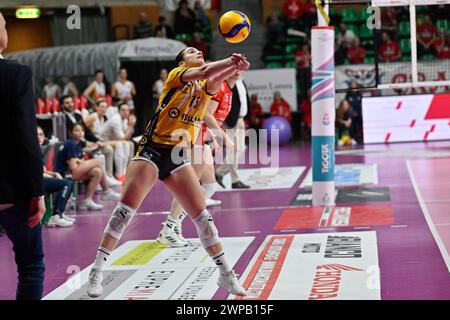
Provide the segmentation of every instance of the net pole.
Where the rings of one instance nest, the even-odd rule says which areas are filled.
[[[417,57],[417,40],[416,33],[417,35],[416,26],[416,0],[411,0],[410,3],[409,7],[410,13],[410,29],[411,49],[412,75],[412,82],[413,86],[417,86],[418,80]]]
[[[312,200],[313,206],[330,206],[334,205],[335,199],[335,190],[334,171],[335,155],[334,151],[335,139],[335,96],[334,73],[334,28],[329,26],[328,5],[318,0],[315,1],[318,12],[318,26],[312,27],[311,33],[312,55],[312,83],[311,92],[312,114]]]

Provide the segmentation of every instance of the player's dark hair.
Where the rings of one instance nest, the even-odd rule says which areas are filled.
[[[180,51],[177,55],[175,59],[175,63],[178,68],[179,63],[183,61],[184,57],[184,51],[188,48],[184,48],[184,49]]]

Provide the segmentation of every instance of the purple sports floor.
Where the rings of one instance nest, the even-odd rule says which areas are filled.
[[[355,151],[368,151],[362,154],[336,154],[336,164],[355,163],[378,164],[379,187],[389,187],[394,224],[367,226],[364,230],[376,231],[381,282],[381,299],[450,299],[450,266],[448,257],[450,252],[450,141],[445,142],[397,144],[365,146]],[[237,273],[241,275],[267,235],[282,233],[274,228],[283,211],[291,202],[311,165],[311,145],[296,144],[284,147],[280,151],[280,166],[306,166],[307,168],[291,189],[216,193],[215,198],[223,201],[223,205],[210,208],[222,236],[255,236],[254,240],[241,257],[235,267]],[[71,274],[67,272],[67,267],[76,265],[83,269],[92,263],[101,234],[115,204],[112,200],[108,201],[103,211],[66,212],[70,215],[76,214],[77,222],[73,228],[43,228],[46,267],[45,286],[45,296],[66,281]],[[146,199],[121,241],[155,239],[169,208],[172,197],[159,181],[156,186]],[[0,237],[0,299],[14,299],[17,276],[10,241],[5,237]],[[196,237],[194,225],[186,220],[183,231],[187,238]],[[360,230],[354,227],[335,227],[333,232],[344,232]],[[224,299],[228,295],[221,289],[214,295],[214,299]],[[293,233],[310,233],[323,231],[311,229],[296,229]]]

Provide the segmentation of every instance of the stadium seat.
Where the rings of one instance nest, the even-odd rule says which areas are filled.
[[[407,21],[401,21],[399,24],[398,28],[398,32],[401,37],[405,37],[405,36],[409,37],[410,35],[410,23]]]
[[[432,54],[428,54],[421,56],[419,60],[422,61],[431,61],[436,59],[436,57]]]
[[[286,45],[285,49],[285,53],[292,53],[297,51],[301,49],[300,48],[297,44],[289,44],[287,45]]]
[[[80,110],[83,110],[88,108],[88,100],[86,96],[81,96],[80,99]]]
[[[360,12],[359,19],[359,20],[365,24],[365,23],[367,20],[371,15],[371,13],[367,12],[367,8],[369,7],[362,7]]]
[[[295,61],[289,61],[285,63],[285,67],[288,68],[297,68],[297,62]]]
[[[348,30],[354,31],[353,32],[354,34],[359,37],[359,29],[357,25],[353,24],[350,24],[346,25]]]
[[[45,103],[43,99],[39,98],[37,100],[37,109],[36,113],[39,114],[43,114],[45,109]]]
[[[449,26],[450,24],[448,20],[437,20],[436,23],[436,28],[437,30],[441,29],[441,28],[445,30],[446,33],[449,32]]]
[[[80,110],[80,98],[76,96],[73,96],[74,108],[76,110]]]
[[[265,61],[267,62],[271,62],[283,60],[283,56],[281,55],[269,55],[265,57]]]
[[[329,8],[329,16],[333,18],[334,18],[340,15],[338,11],[337,10],[333,8]]]
[[[369,29],[365,23],[361,25],[359,31],[359,36],[361,39],[365,39],[372,38],[373,36],[373,30]]]
[[[271,62],[266,64],[266,68],[270,69],[275,68],[282,68],[283,66],[284,65],[280,62]]]
[[[409,39],[401,39],[400,42],[400,48],[402,53],[405,54],[410,53],[411,49],[411,43]]]
[[[358,16],[357,18],[356,10],[351,8],[347,8],[342,11],[343,15],[343,17],[342,21],[345,22],[354,22],[358,21]]]
[[[60,108],[58,99],[55,97],[53,98],[52,99],[52,108],[53,106],[52,112],[56,113],[60,112]]]
[[[284,60],[295,60],[296,57],[295,54],[288,54],[284,55]]]
[[[364,63],[369,64],[373,64],[375,62],[375,58],[374,57],[366,56],[364,59]]]
[[[404,54],[406,55],[402,55],[401,60],[402,61],[404,62],[411,61],[411,57],[410,54]]]

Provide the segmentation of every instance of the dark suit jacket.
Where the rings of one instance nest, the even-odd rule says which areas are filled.
[[[240,110],[241,103],[239,93],[236,85],[235,85],[232,90],[233,95],[232,96],[232,104],[231,109],[226,119],[225,118],[225,123],[231,128],[235,127],[237,122],[239,118]],[[248,108],[246,117],[249,116],[250,112],[250,101],[249,96],[247,91],[247,104]],[[244,82],[245,89],[248,90],[247,89]]]
[[[37,138],[36,121],[32,77],[32,73],[29,67],[6,60],[0,59],[0,136],[2,140],[0,162],[0,203],[28,204],[31,197],[43,196],[43,165],[41,153]]]
[[[92,133],[92,131],[88,128],[87,128],[83,120],[82,116],[78,113],[74,112],[74,117],[76,122],[73,122],[71,118],[64,112],[66,120],[66,124],[67,138],[70,138],[71,134],[70,136],[73,127],[76,123],[80,123],[83,127],[85,132],[85,138],[86,140],[92,142],[96,142],[100,140]]]

